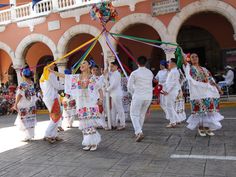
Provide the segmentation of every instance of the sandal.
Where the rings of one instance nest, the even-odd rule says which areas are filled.
[[[96,151],[97,149],[97,145],[95,145],[91,147],[90,150],[91,151]]]
[[[91,146],[86,146],[82,149],[85,151],[89,151],[91,148]]]
[[[176,128],[176,124],[169,124],[165,127],[168,128]]]
[[[206,131],[203,129],[198,129],[198,132],[200,136],[205,137],[206,135]]]

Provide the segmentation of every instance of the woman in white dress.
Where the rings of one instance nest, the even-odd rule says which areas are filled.
[[[224,118],[219,112],[219,102],[220,94],[218,94],[222,92],[216,83],[211,74],[207,69],[199,65],[199,59],[197,54],[193,53],[190,57],[190,64],[185,60],[184,62],[185,66],[184,68],[186,77],[188,81],[189,87],[190,96],[191,110],[191,115],[187,121],[188,125],[187,127],[192,130],[198,127],[198,132],[200,136],[205,136],[207,135],[212,136],[214,135],[213,131],[221,128],[222,126],[220,122]]]
[[[66,94],[64,98],[62,99],[63,111],[63,115],[62,113],[63,118],[67,121],[67,128],[72,128],[73,126],[74,119],[77,117],[76,107],[76,103],[75,99],[74,99],[68,94]]]
[[[15,103],[13,107],[18,113],[15,123],[15,124],[23,134],[24,138],[23,141],[29,141],[33,139],[35,134],[34,129],[35,131],[36,119],[36,92],[35,90],[33,81],[31,79],[33,75],[32,71],[27,67],[28,68],[23,69],[22,73],[24,81],[18,86],[17,90]]]
[[[82,148],[87,151],[96,151],[97,147],[101,140],[101,135],[97,132],[97,127],[104,126],[102,121],[100,117],[99,106],[103,104],[103,96],[102,91],[103,90],[99,89],[99,98],[97,98],[97,88],[100,88],[99,84],[97,79],[91,75],[90,68],[91,64],[87,61],[83,61],[80,67],[81,74],[77,74],[65,75],[65,93],[69,94],[76,99],[76,106],[79,122],[79,128],[83,134],[83,138],[82,145],[86,147]]]

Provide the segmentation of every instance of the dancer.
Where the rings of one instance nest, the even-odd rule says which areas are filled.
[[[111,124],[114,130],[115,129],[120,130],[124,130],[125,128],[125,116],[122,99],[123,98],[123,94],[121,86],[121,75],[119,71],[118,70],[118,66],[119,66],[118,62],[115,61],[110,64],[110,66],[111,72],[109,76],[109,86],[107,89],[107,90],[110,94],[112,102],[111,119]],[[118,122],[118,120],[120,124],[121,125],[117,126]]]
[[[41,77],[40,82],[40,86],[42,90],[43,96],[43,100],[49,112],[50,120],[50,121],[45,133],[44,140],[49,142],[50,143],[54,143],[57,141],[61,141],[62,139],[57,136],[58,134],[57,135],[58,124],[62,116],[60,108],[60,103],[59,98],[58,91],[63,89],[63,88],[59,81],[57,77],[58,76],[64,77],[64,75],[62,73],[61,75],[58,73],[54,71],[55,67],[55,64],[49,67],[49,73],[50,71],[49,78],[47,79],[45,79],[43,74]]]
[[[99,89],[99,99],[97,98],[96,91],[97,88],[100,87],[96,79],[91,75],[90,70],[91,64],[87,61],[82,61],[80,68],[81,74],[65,75],[65,93],[69,94],[76,99],[76,107],[78,115],[79,123],[79,129],[82,130],[83,136],[82,146],[86,146],[82,150],[89,151],[96,151],[97,147],[101,140],[101,136],[98,132],[96,128],[100,126],[104,126],[103,122],[100,118],[99,108],[98,105],[102,105],[103,101],[103,96],[102,91],[103,90]]]
[[[169,67],[170,71],[169,71],[165,85],[164,96],[165,94],[166,106],[165,110],[166,112],[166,118],[171,122],[165,127],[168,128],[175,128],[177,124],[182,122],[182,121],[186,119],[186,115],[185,114],[184,109],[180,110],[180,105],[181,103],[184,105],[184,102],[181,102],[181,100],[180,100],[183,96],[182,90],[181,89],[180,78],[180,74],[177,68],[177,59],[173,58],[170,59]]]
[[[65,94],[63,90],[61,90],[58,92],[59,96],[59,101],[61,110],[63,110],[63,106],[62,103],[63,99],[65,96]],[[62,127],[63,118],[65,117],[61,116],[60,120],[58,122],[58,126],[57,131],[59,132],[63,132],[64,130]],[[63,114],[63,111],[62,112]]]
[[[160,70],[155,77],[155,78],[158,82],[158,84],[162,86],[162,90],[165,90],[165,88],[164,88],[166,80],[168,75],[167,62],[165,60],[161,60],[160,63]],[[166,115],[166,99],[165,99],[166,97],[162,94],[160,94],[160,106]]]
[[[13,107],[18,113],[15,123],[15,124],[19,129],[20,131],[24,133],[24,137],[23,141],[29,141],[33,139],[35,134],[36,116],[36,93],[34,88],[34,84],[31,79],[33,75],[33,74],[28,67],[23,69],[22,73],[24,81],[20,84],[17,90],[15,103]]]
[[[75,99],[74,99],[68,94],[66,94],[62,101],[63,109],[63,114],[62,114],[64,119],[66,119],[67,123],[67,128],[73,128],[73,122],[76,117],[77,117],[76,108],[76,103]]]
[[[144,137],[144,135],[142,129],[144,122],[146,113],[151,103],[153,95],[153,88],[152,84],[153,78],[154,77],[151,71],[145,67],[147,61],[146,57],[142,56],[137,59],[137,60],[139,68],[131,73],[130,77],[128,81],[128,90],[132,95],[132,99],[131,103],[130,114],[136,137],[136,142],[141,142]]]
[[[190,96],[191,110],[191,116],[187,119],[189,129],[193,130],[198,127],[198,132],[200,136],[204,136],[208,135],[210,136],[214,136],[213,131],[222,128],[220,121],[225,118],[219,113],[219,104],[220,92],[222,95],[222,92],[218,86],[215,82],[210,72],[206,68],[199,66],[199,59],[197,54],[193,53],[190,57],[190,64],[184,59],[185,70],[185,74],[188,81],[189,87]]]

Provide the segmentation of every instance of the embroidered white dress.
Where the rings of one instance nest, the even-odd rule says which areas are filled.
[[[33,83],[31,84],[30,84],[26,82],[22,82],[18,87],[17,91],[16,96],[20,95],[22,96],[20,100],[17,105],[18,110],[18,114],[16,119],[15,124],[19,129],[20,131],[24,132],[25,139],[30,139],[34,138],[34,129],[37,121],[36,120],[36,94]]]
[[[63,115],[62,113],[63,118],[67,121],[68,126],[72,127],[73,122],[76,117],[77,117],[76,106],[76,100],[71,97],[71,96],[69,97],[65,96],[62,101],[63,109]]]
[[[83,140],[82,145],[86,146],[97,145],[99,144],[101,140],[101,136],[100,135],[96,129],[97,127],[104,126],[102,121],[100,117],[99,108],[97,104],[97,88],[100,87],[98,82],[96,78],[91,76],[88,80],[82,80],[81,81],[79,73],[74,75],[66,75],[65,78],[65,92],[66,94],[70,94],[76,101],[76,110],[78,115],[79,123],[79,129],[82,131],[83,135]]]
[[[216,87],[214,86],[215,82],[209,71],[205,68],[201,67],[198,68],[192,65],[188,64],[184,67],[187,80],[188,80],[190,96],[191,110],[191,116],[187,119],[188,124],[188,128],[192,130],[200,126],[207,127],[211,129],[209,130],[216,130],[221,128],[222,126],[220,122],[220,121],[224,119],[224,118],[219,112],[219,100],[220,96],[218,91]]]

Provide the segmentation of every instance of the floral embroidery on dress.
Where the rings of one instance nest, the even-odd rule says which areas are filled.
[[[204,98],[206,99],[192,100],[190,102],[192,109],[192,114],[204,114],[210,112],[219,112],[219,99],[217,98]]]
[[[35,89],[33,85],[31,84],[29,84],[25,82],[23,82],[23,84],[22,82],[18,88],[20,92],[20,94],[24,94],[25,98],[28,100],[30,100],[32,96],[35,96]]]

